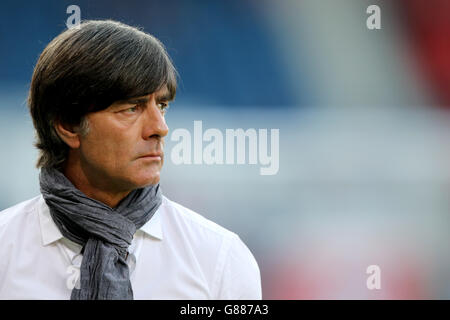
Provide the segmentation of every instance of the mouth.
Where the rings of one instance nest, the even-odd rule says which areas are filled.
[[[161,152],[155,152],[157,153],[152,153],[148,154],[138,157],[138,159],[153,160],[157,161],[161,161],[163,156],[163,153]]]

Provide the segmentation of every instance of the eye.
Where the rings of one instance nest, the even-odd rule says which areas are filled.
[[[138,110],[138,106],[136,105],[127,109],[122,110],[123,112],[128,113],[136,113]]]
[[[162,102],[158,103],[158,105],[159,109],[163,112],[167,112],[165,111],[169,108],[169,104],[164,102]]]

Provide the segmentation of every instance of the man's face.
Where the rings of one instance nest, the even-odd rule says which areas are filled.
[[[80,137],[80,146],[79,150],[80,164],[91,184],[111,190],[130,190],[159,182],[161,169],[163,165],[163,138],[169,132],[164,117],[165,109],[168,105],[168,90],[164,88],[156,92],[148,95],[114,103],[106,109],[86,115],[89,125],[89,130],[86,135]]]

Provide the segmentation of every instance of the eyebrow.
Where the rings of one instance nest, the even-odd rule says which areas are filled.
[[[161,101],[173,101],[174,99],[173,95],[171,95],[169,91],[165,91],[164,93],[156,97],[156,100]]]
[[[133,98],[122,100],[119,102],[122,104],[139,104],[146,103],[148,102],[148,98],[144,97],[140,98]]]
[[[144,104],[148,102],[149,101],[148,97],[134,97],[136,98],[131,98],[118,101],[121,104]],[[167,91],[162,94],[157,96],[156,99],[158,101],[172,101],[173,99],[172,95]]]

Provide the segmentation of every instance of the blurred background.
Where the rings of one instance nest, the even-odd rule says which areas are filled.
[[[67,7],[72,4],[80,6],[82,19],[113,19],[142,28],[164,42],[180,74],[180,88],[166,116],[170,129],[185,128],[192,133],[194,120],[201,120],[204,129],[280,129],[279,172],[275,175],[259,175],[259,165],[174,165],[169,158],[170,150],[177,143],[166,137],[166,162],[162,174],[161,185],[166,196],[237,233],[255,255],[261,271],[264,299],[450,299],[450,162],[449,134],[450,125],[450,2],[445,0],[398,0],[392,1],[330,0],[128,1],[16,1],[1,1],[0,13],[0,210],[39,194],[33,126],[26,105],[27,91],[35,62],[47,43],[66,28]],[[377,4],[381,10],[381,30],[369,30],[366,25],[368,5]],[[377,264],[381,270],[381,290],[368,290],[366,267]]]

